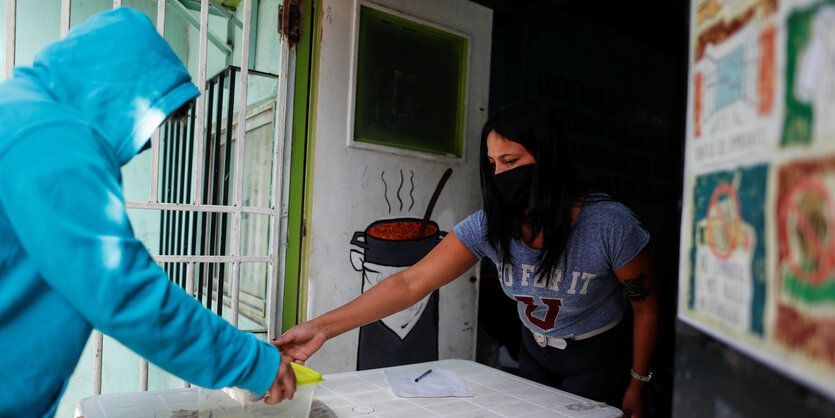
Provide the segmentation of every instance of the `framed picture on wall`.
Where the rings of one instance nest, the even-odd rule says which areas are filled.
[[[358,6],[355,39],[356,48],[350,109],[348,146],[441,160],[459,160],[464,156],[468,61],[470,40],[467,35],[367,2],[361,2]]]

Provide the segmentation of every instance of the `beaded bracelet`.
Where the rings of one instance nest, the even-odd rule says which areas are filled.
[[[637,380],[643,382],[650,382],[654,374],[650,371],[648,375],[641,375],[634,371],[634,369],[630,369],[631,376]]]

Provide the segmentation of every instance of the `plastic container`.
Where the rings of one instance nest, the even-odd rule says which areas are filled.
[[[297,379],[297,388],[293,400],[284,400],[278,404],[272,406],[259,402],[249,402],[250,395],[247,391],[234,388],[215,390],[201,388],[175,389],[141,392],[99,395],[85,398],[78,402],[75,417],[98,418],[116,417],[121,418],[151,418],[246,417],[287,417],[308,418],[315,390],[322,380],[321,374],[298,364],[292,364]]]
[[[235,388],[227,388],[216,390],[198,388],[198,405],[199,417],[271,417],[308,418],[313,398],[314,391],[322,380],[321,374],[298,364],[291,363],[296,376],[296,391],[292,400],[284,400],[276,405],[267,405],[261,401],[257,402],[250,402],[250,392]]]
[[[173,418],[194,418],[198,417],[197,406],[197,389],[192,387],[187,389],[173,389],[143,392],[120,393],[91,396],[81,399],[76,406],[75,417],[96,418],[123,417],[128,418],[134,417]]]

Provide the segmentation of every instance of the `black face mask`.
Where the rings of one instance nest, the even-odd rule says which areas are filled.
[[[533,180],[534,164],[528,164],[498,174],[493,177],[500,199],[508,206],[517,212],[521,212],[528,208],[532,184]]]

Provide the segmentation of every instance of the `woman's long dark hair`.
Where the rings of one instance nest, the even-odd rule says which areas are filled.
[[[484,209],[487,221],[487,236],[489,243],[501,253],[501,263],[512,262],[510,251],[510,239],[521,237],[521,226],[525,221],[530,224],[532,238],[543,232],[544,242],[535,276],[539,278],[550,278],[558,263],[560,257],[564,255],[566,245],[571,229],[571,205],[580,201],[589,193],[588,188],[576,176],[569,153],[569,148],[561,122],[555,110],[541,101],[525,99],[513,103],[501,109],[487,121],[482,131],[480,153],[480,176]],[[492,130],[500,136],[524,146],[536,158],[527,214],[524,218],[516,211],[504,204],[494,181],[494,167],[488,160],[486,139]]]

